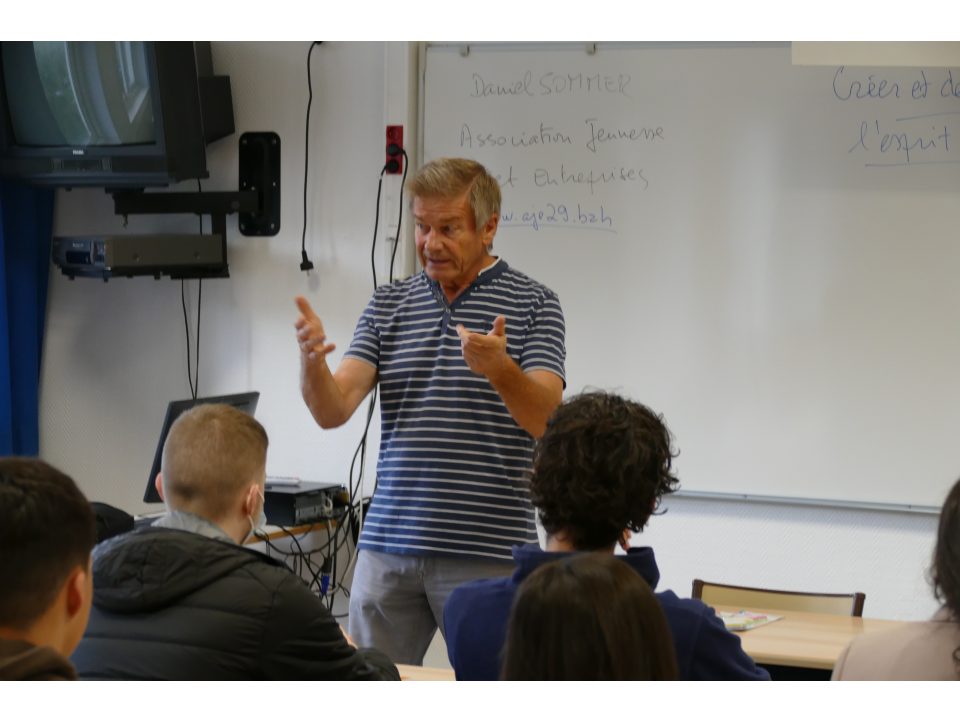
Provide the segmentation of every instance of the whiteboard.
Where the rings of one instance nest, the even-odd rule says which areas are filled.
[[[567,395],[591,387],[618,390],[664,414],[680,453],[676,462],[683,490],[882,504],[939,506],[960,469],[960,69],[793,67],[789,45],[599,45],[592,54],[584,45],[427,45],[421,91],[423,159],[454,155],[476,158],[499,177],[505,198],[494,252],[559,293],[567,321]]]

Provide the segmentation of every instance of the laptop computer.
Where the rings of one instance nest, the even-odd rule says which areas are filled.
[[[155,479],[160,470],[163,448],[171,426],[176,419],[181,414],[197,405],[213,403],[228,404],[252,416],[255,412],[259,397],[259,392],[253,391],[229,395],[172,401],[168,405],[143,499],[146,503],[161,503],[162,501],[155,487]]]

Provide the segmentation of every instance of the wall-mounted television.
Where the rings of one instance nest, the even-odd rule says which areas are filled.
[[[214,76],[209,42],[0,42],[0,173],[38,184],[65,187],[142,188],[207,177],[206,144],[235,132],[229,76]]]

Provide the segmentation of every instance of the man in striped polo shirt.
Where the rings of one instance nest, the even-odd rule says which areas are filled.
[[[301,313],[296,323],[301,353],[301,383],[304,400],[320,427],[331,428],[345,423],[376,384],[380,384],[382,437],[378,463],[378,486],[363,530],[350,600],[349,632],[360,646],[377,646],[398,663],[419,664],[438,626],[443,633],[443,606],[452,589],[469,580],[512,573],[512,545],[536,542],[534,515],[527,490],[534,440],[544,432],[547,418],[561,401],[564,379],[564,319],[557,295],[490,253],[500,215],[500,184],[479,164],[471,160],[444,158],[427,163],[408,184],[416,225],[416,248],[423,272],[377,289],[358,322],[350,348],[333,373],[324,359],[335,347],[327,342],[321,320],[301,296],[296,300]]]

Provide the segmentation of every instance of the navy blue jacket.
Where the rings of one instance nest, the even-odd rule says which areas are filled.
[[[499,678],[501,649],[505,640],[509,615],[514,596],[521,582],[540,565],[566,555],[566,553],[546,552],[534,545],[512,547],[517,569],[511,577],[473,581],[459,587],[449,596],[444,609],[445,636],[449,659],[459,680],[495,680]],[[680,598],[670,590],[656,593],[671,630],[677,658],[680,680],[768,680],[770,674],[758,667],[742,649],[739,637],[727,630],[712,608],[697,600]],[[654,591],[660,576],[653,551],[650,547],[631,548],[626,556],[617,556],[642,576]]]

